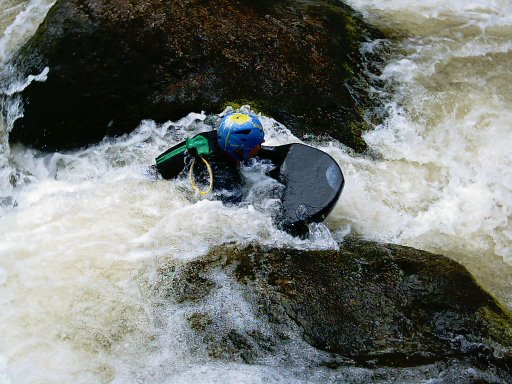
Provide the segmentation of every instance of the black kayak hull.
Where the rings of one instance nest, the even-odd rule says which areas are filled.
[[[274,172],[274,176],[285,186],[282,198],[282,211],[278,221],[281,227],[287,231],[294,234],[301,233],[307,230],[307,225],[313,222],[321,222],[329,215],[334,208],[344,188],[344,176],[337,162],[328,154],[318,149],[304,144],[296,143],[273,147],[264,147],[261,156],[270,158],[278,167]]]

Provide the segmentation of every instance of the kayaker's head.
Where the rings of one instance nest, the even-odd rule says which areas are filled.
[[[240,113],[230,113],[222,118],[218,130],[218,136],[217,138],[219,146],[233,158],[238,161],[247,160],[257,155],[261,146],[264,141],[264,134],[261,122],[254,114]]]

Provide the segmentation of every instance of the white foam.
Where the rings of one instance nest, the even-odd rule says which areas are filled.
[[[435,18],[448,15],[461,15],[466,18],[469,16],[473,17],[477,15],[490,17],[496,15],[502,16],[506,20],[510,20],[510,12],[506,12],[512,7],[509,0],[477,0],[473,1],[459,0],[450,0],[446,1],[440,0],[427,0],[419,2],[412,2],[405,0],[389,0],[384,3],[378,0],[348,0],[347,3],[359,10],[365,12],[387,12],[391,11],[400,12],[411,12],[420,17]]]
[[[7,65],[12,56],[33,34],[54,2],[46,0],[34,0],[30,1],[11,1],[0,4],[0,14],[8,14],[15,9],[16,15],[5,28],[0,31],[0,77],[4,80],[0,86],[0,95],[7,95],[7,98],[2,97],[0,108],[3,112],[0,121],[0,147],[2,155],[0,162],[0,210],[12,193],[13,187],[11,180],[16,179],[17,172],[9,162],[10,149],[8,143],[8,133],[12,128],[14,121],[22,115],[21,99],[15,94],[27,86],[33,81],[44,81],[49,70],[45,68],[41,74],[30,75],[27,79],[19,79],[13,68]],[[4,25],[2,20],[0,25]]]
[[[12,382],[9,378],[7,374],[7,366],[6,359],[0,355],[0,383],[3,384],[11,384]]]
[[[27,2],[19,2],[24,4],[24,8],[21,12],[17,13],[15,20],[6,28],[0,36],[0,65],[6,63],[20,46],[32,36],[39,25],[43,20],[48,11],[55,2],[55,0],[33,0],[25,4]]]
[[[6,283],[8,276],[7,272],[2,268],[0,268],[0,286],[4,285]]]
[[[34,75],[30,75],[25,79],[18,81],[10,83],[8,88],[4,90],[0,90],[3,94],[7,96],[11,96],[22,91],[30,85],[33,81],[43,82],[47,80],[47,77],[50,70],[49,67],[45,67],[40,74]]]
[[[112,371],[110,364],[125,365],[115,352],[104,362],[93,355],[104,350],[102,343],[112,337],[121,354],[122,341],[126,335],[129,352],[123,359],[138,359],[141,343],[151,343],[151,324],[141,314],[145,305],[131,287],[130,279],[137,274],[144,262],[160,257],[187,259],[203,255],[213,246],[229,242],[241,244],[254,242],[271,245],[318,249],[335,248],[337,244],[329,230],[321,225],[314,227],[310,239],[298,240],[274,227],[271,218],[272,202],[265,198],[263,174],[265,164],[255,164],[243,170],[248,179],[252,203],[234,207],[225,206],[219,201],[193,198],[188,180],[170,182],[152,177],[147,166],[154,163],[155,156],[178,141],[207,129],[204,114],[191,114],[180,123],[170,122],[161,126],[147,120],[133,133],[117,139],[108,139],[98,145],[77,151],[62,153],[42,153],[19,146],[12,148],[12,159],[31,176],[31,181],[14,189],[13,196],[17,205],[0,217],[0,254],[8,256],[0,259],[0,266],[10,278],[3,283],[11,303],[9,309],[0,313],[0,322],[6,324],[10,348],[6,349],[13,362],[9,368],[17,382],[27,382],[36,377],[50,381],[68,381],[73,377],[86,378],[100,373],[107,375]],[[272,129],[286,130],[262,115],[264,127],[275,142],[282,140]],[[54,372],[39,373],[45,353],[56,357],[47,362]],[[177,344],[175,354],[187,354],[186,341]],[[163,346],[155,360],[167,359]],[[33,330],[29,336],[23,334],[22,327]],[[53,365],[61,360],[67,362],[59,367]],[[27,368],[29,360],[34,362],[31,369]],[[128,360],[127,366],[133,365],[133,360]]]

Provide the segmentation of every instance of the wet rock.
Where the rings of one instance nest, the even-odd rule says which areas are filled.
[[[364,23],[352,9],[335,0],[280,0],[276,1],[194,0],[172,1],[150,0],[58,0],[35,35],[21,50],[16,60],[17,66],[27,74],[38,74],[50,67],[46,82],[34,82],[23,91],[24,117],[16,121],[10,140],[49,150],[73,148],[96,142],[106,135],[116,135],[132,131],[144,118],[162,121],[178,119],[193,111],[220,112],[227,104],[246,103],[285,124],[298,135],[306,133],[329,135],[358,150],[365,149],[360,133],[365,127],[363,115],[370,98],[362,71],[361,42],[381,35]]]
[[[345,241],[340,251],[307,251],[283,249],[266,249],[256,246],[239,249],[235,246],[226,246],[215,250],[205,258],[177,266],[175,273],[168,283],[170,287],[191,285],[195,289],[209,294],[180,303],[191,305],[190,326],[203,343],[210,356],[226,360],[258,364],[270,357],[275,361],[293,361],[298,365],[335,368],[351,366],[385,370],[391,376],[415,366],[421,378],[432,378],[432,372],[442,373],[467,383],[475,381],[504,383],[512,381],[512,316],[478,285],[464,267],[445,257],[401,246],[375,243],[352,238]],[[181,289],[176,291],[174,300],[182,300]]]

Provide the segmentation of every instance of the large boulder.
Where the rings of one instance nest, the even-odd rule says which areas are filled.
[[[16,59],[16,66],[25,74],[40,74],[47,66],[49,70],[46,82],[33,82],[23,91],[24,117],[16,121],[10,140],[49,150],[73,148],[96,142],[105,136],[131,132],[144,118],[159,121],[174,120],[194,111],[217,113],[231,103],[245,103],[287,125],[296,133],[327,134],[358,150],[365,148],[360,135],[365,126],[363,117],[368,96],[363,79],[361,43],[380,35],[364,23],[352,9],[336,0],[274,0],[270,1],[234,0],[190,0],[172,1],[150,0],[57,0],[33,38],[21,49]]]
[[[512,382],[512,316],[477,284],[464,267],[445,257],[396,245],[380,244],[352,238],[346,241],[340,251],[307,251],[284,249],[267,249],[257,246],[244,247],[228,246],[214,250],[207,257],[187,263],[171,262],[162,267],[156,290],[163,298],[183,305],[189,309],[188,319],[191,327],[212,357],[252,364],[273,360],[310,366],[315,364],[333,368],[347,366],[394,369],[424,367],[416,371],[420,379],[436,378],[444,370],[461,383],[473,381],[505,383]],[[388,371],[391,378],[399,371]],[[293,339],[295,335],[303,344]]]

